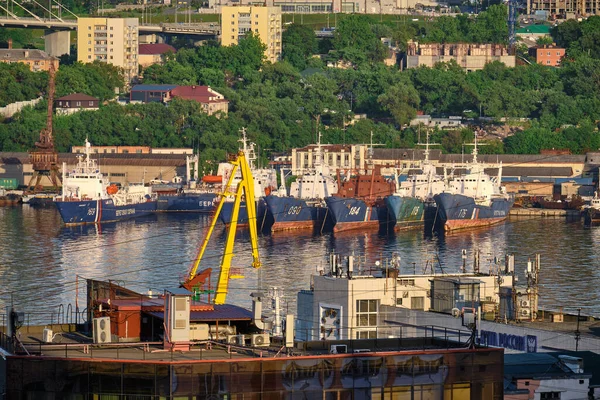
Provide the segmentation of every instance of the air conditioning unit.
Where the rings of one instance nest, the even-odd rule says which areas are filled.
[[[519,317],[524,319],[529,318],[531,314],[529,309],[521,309],[519,313]]]
[[[256,347],[265,346],[269,346],[270,344],[270,338],[269,334],[253,334],[251,339],[252,345],[252,346]]]
[[[230,344],[238,345],[242,346],[245,345],[245,336],[243,335],[227,335],[227,343]]]
[[[190,340],[206,340],[210,339],[209,326],[208,324],[190,324]]]
[[[94,343],[101,343],[99,344],[107,343],[111,343],[111,334],[110,321],[110,317],[103,317],[99,318],[93,318],[93,339]]]
[[[530,303],[529,300],[522,300],[520,304],[522,306],[520,307],[526,308],[530,307]]]

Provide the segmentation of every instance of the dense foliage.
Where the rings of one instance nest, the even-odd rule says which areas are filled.
[[[541,149],[564,148],[579,153],[600,148],[597,123],[600,119],[600,52],[596,38],[600,17],[592,17],[583,22],[567,22],[554,29],[555,39],[567,47],[569,56],[560,69],[534,64],[509,68],[498,62],[488,64],[483,70],[467,73],[454,62],[401,71],[396,67],[387,67],[381,61],[388,53],[379,38],[386,36],[405,44],[408,39],[431,41],[459,41],[461,37],[475,41],[502,42],[506,36],[506,7],[496,4],[472,20],[467,16],[439,18],[428,27],[406,24],[393,26],[377,23],[362,15],[348,16],[339,22],[332,39],[317,40],[314,31],[296,24],[289,25],[283,36],[283,61],[273,64],[264,61],[264,46],[257,37],[250,34],[237,46],[223,47],[214,42],[166,55],[164,64],[152,66],[143,71],[144,83],[209,85],[229,99],[229,115],[207,116],[195,102],[173,101],[168,104],[126,105],[107,103],[97,112],[78,113],[55,118],[55,136],[58,149],[63,151],[72,145],[82,143],[86,135],[96,145],[147,145],[155,147],[193,147],[199,149],[204,160],[223,159],[226,152],[236,151],[239,128],[245,127],[263,152],[287,150],[314,142],[319,129],[328,143],[367,143],[370,138],[389,147],[412,147],[421,139],[418,129],[406,128],[418,111],[433,115],[458,115],[489,118],[497,123],[484,128],[498,134],[499,139],[482,148],[482,152],[538,153]],[[120,71],[106,64],[76,64],[60,67],[57,79],[57,96],[81,91],[108,101],[115,96],[114,88],[121,86]],[[0,126],[0,150],[30,150],[45,120],[45,106],[39,103],[38,108],[25,110]],[[46,89],[47,74],[32,73],[22,66],[0,64],[0,100],[4,103],[35,97]],[[462,152],[464,143],[473,140],[473,129],[454,131],[435,130],[433,137],[448,152]],[[340,61],[351,68],[325,68],[326,63]],[[509,129],[508,123],[517,119],[521,129]],[[358,114],[367,114],[367,119],[354,119]],[[316,51],[326,54],[320,58],[313,57]]]

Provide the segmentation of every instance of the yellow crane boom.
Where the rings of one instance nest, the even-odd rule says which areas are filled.
[[[246,203],[253,260],[252,266],[258,269],[261,265],[259,257],[257,234],[257,215],[254,188],[254,180],[244,152],[240,151],[235,160],[231,162],[233,168],[226,184],[220,196],[217,208],[197,256],[186,280],[182,286],[191,291],[203,284],[207,274],[197,274],[199,266],[219,217],[226,197],[234,196],[234,206],[224,248],[220,269],[221,269],[214,300],[214,304],[224,304],[228,290],[229,277],[232,259],[240,206],[243,197]],[[241,179],[235,192],[230,192],[230,187],[239,167],[241,174]]]

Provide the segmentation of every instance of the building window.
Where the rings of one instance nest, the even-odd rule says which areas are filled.
[[[411,297],[411,309],[416,310],[424,310],[424,297]]]
[[[372,299],[374,300],[357,300],[356,307],[356,316],[357,326],[377,326],[378,304],[379,300]]]
[[[77,101],[76,104],[77,107],[81,107],[81,102],[79,101]]]
[[[93,101],[89,101],[89,106],[92,107],[93,107],[94,104]]]
[[[376,339],[377,337],[377,331],[373,330],[369,330],[371,331],[357,331],[356,334],[356,339]]]

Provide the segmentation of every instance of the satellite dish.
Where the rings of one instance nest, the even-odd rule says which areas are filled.
[[[460,315],[460,310],[457,308],[453,308],[451,311],[452,316],[456,318],[458,318]]]

